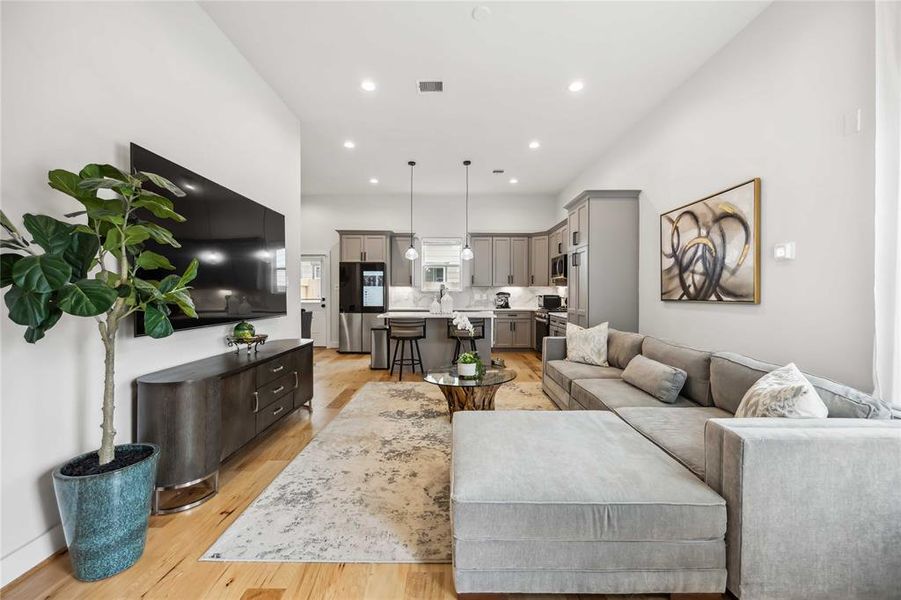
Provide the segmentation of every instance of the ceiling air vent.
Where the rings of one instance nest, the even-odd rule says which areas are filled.
[[[438,93],[443,92],[443,81],[427,80],[420,80],[417,82],[418,86],[419,93]]]

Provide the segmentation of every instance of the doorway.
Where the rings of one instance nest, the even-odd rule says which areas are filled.
[[[315,347],[325,347],[329,338],[328,308],[329,274],[329,264],[328,255],[302,255],[300,288],[302,309],[309,312],[312,316],[310,335]]]

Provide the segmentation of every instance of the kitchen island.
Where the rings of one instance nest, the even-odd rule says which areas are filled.
[[[425,371],[450,364],[453,357],[456,340],[448,335],[448,322],[453,319],[453,315],[441,313],[436,314],[425,311],[391,311],[377,315],[379,319],[384,320],[386,326],[391,319],[426,319],[426,338],[419,341],[419,346]],[[485,319],[484,338],[476,341],[476,349],[485,365],[490,365],[492,340],[495,315],[491,310],[474,311],[470,310],[457,311],[464,314],[471,320],[476,319]],[[389,362],[389,369],[395,348],[395,340],[389,340],[388,356]],[[468,341],[461,351],[469,351]]]

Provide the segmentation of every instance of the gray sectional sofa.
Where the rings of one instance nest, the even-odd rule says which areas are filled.
[[[862,392],[807,374],[829,411],[829,419],[736,419],[733,415],[745,392],[764,374],[778,367],[735,354],[705,352],[633,333],[609,331],[607,368],[566,361],[566,338],[544,337],[543,389],[565,413],[461,413],[455,417],[451,495],[455,578],[458,593],[592,593],[717,592],[727,589],[743,600],[795,598],[901,598],[901,425],[886,404]],[[667,404],[621,380],[622,369],[638,354],[687,371],[686,382],[676,403]]]

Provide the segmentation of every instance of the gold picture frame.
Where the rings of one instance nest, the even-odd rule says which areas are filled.
[[[754,178],[696,201],[678,207],[660,215],[660,292],[662,301],[759,304],[761,295],[760,206],[761,178]]]

